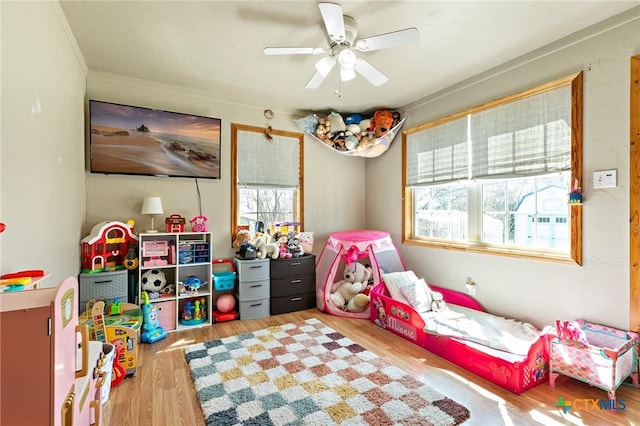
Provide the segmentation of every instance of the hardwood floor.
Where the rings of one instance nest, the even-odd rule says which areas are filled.
[[[332,316],[314,309],[251,320],[233,321],[171,334],[165,340],[151,344],[140,344],[139,363],[135,376],[124,380],[120,385],[110,391],[109,401],[104,405],[104,424],[111,426],[135,425],[172,426],[185,425],[192,426],[204,424],[203,416],[192,384],[182,348],[188,345],[252,331],[275,325],[299,321],[315,317],[395,365],[414,375],[437,390],[467,407],[472,417],[464,424],[488,426],[509,425],[640,425],[640,390],[626,385],[621,386],[617,392],[618,401],[623,400],[626,408],[618,411],[607,411],[594,408],[583,402],[578,403],[565,415],[555,405],[561,395],[566,401],[583,400],[596,400],[606,398],[606,392],[572,379],[561,377],[556,381],[556,388],[549,387],[548,383],[543,383],[518,396],[473,375],[413,344],[364,320]]]

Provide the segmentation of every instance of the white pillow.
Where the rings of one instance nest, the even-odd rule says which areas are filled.
[[[432,299],[429,287],[423,278],[419,280],[406,284],[399,288],[403,296],[408,300],[410,305],[418,312],[426,312],[431,310],[432,306]]]
[[[399,289],[408,283],[414,282],[418,280],[418,278],[413,271],[402,271],[400,272],[386,273],[381,276],[389,293],[392,298],[407,304],[411,304],[403,295]]]

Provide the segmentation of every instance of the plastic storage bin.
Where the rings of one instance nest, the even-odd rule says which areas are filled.
[[[185,241],[180,243],[178,249],[178,262],[181,264],[200,263],[209,262],[209,243],[201,241]]]
[[[213,273],[214,287],[216,291],[225,291],[234,289],[235,285],[236,273],[232,271],[226,271],[222,272],[217,272]]]

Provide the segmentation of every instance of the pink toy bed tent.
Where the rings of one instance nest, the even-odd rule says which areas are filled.
[[[330,299],[331,289],[334,282],[341,280],[345,265],[355,261],[371,266],[373,286],[377,285],[381,280],[382,271],[387,272],[395,272],[407,270],[398,250],[387,232],[370,230],[355,230],[332,233],[326,243],[316,263],[316,293],[317,307],[321,310],[334,315],[365,319],[370,317],[370,307],[361,312],[347,312],[335,306]]]

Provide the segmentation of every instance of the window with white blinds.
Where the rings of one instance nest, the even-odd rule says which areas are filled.
[[[403,132],[403,202],[402,229],[404,241],[427,246],[565,261],[582,262],[582,210],[580,205],[567,205],[568,192],[582,185],[582,72],[516,94],[507,96],[407,130]]]
[[[281,187],[298,187],[300,183],[300,142],[298,138],[271,134],[271,140],[266,137],[265,133],[258,133],[253,131],[239,130],[237,134],[238,185]]]
[[[565,171],[571,169],[571,85],[566,85],[474,113],[469,115],[469,138],[471,142],[471,171],[470,175],[471,179],[533,176]]]
[[[264,224],[267,228],[277,222],[289,221],[303,223],[303,134],[244,125],[233,123],[232,128],[231,144],[232,152],[232,197],[231,201],[232,209],[231,233],[232,238],[240,228],[253,230],[260,224]]]
[[[407,184],[412,186],[444,183],[472,179],[532,176],[565,171],[571,169],[571,86],[570,84],[463,115],[410,134],[406,137]]]
[[[409,135],[406,142],[407,180],[408,185],[421,185],[437,183],[443,183],[467,179],[469,162],[468,153],[469,145],[468,141],[467,118],[463,117],[437,125]]]

